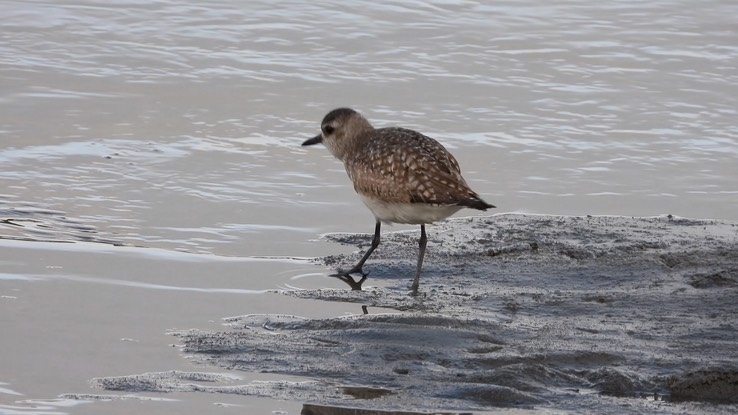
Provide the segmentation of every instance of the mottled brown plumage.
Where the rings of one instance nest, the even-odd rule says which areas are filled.
[[[436,141],[415,131],[399,128],[382,128],[363,134],[368,137],[359,137],[363,144],[344,158],[346,169],[354,184],[355,191],[364,196],[379,199],[388,203],[424,203],[436,205],[447,205],[470,206],[480,202],[479,196],[470,189],[461,175],[459,166],[455,158]]]
[[[416,131],[395,127],[375,129],[363,116],[349,108],[340,108],[327,113],[321,124],[321,134],[302,143],[306,145],[323,143],[335,157],[342,161],[355,189],[377,220],[372,246],[357,265],[350,270],[339,274],[346,282],[353,281],[350,274],[360,272],[363,276],[361,281],[352,285],[360,287],[366,276],[362,271],[363,264],[379,243],[379,234],[381,223],[405,223],[421,225],[420,252],[413,293],[417,293],[426,240],[424,225],[447,217],[464,207],[484,210],[494,207],[481,199],[468,185],[461,174],[458,162],[439,142]]]

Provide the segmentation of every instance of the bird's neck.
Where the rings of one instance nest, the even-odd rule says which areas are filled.
[[[360,147],[364,145],[369,135],[374,129],[372,126],[367,123],[367,124],[351,131],[346,131],[346,135],[335,143],[330,150],[334,156],[342,162],[346,162],[347,157],[352,154],[357,154]]]

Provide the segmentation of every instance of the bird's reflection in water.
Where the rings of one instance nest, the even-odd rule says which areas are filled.
[[[330,275],[346,283],[353,290],[357,291],[361,291],[363,282],[367,279],[367,274],[363,275],[359,281],[355,280],[353,276],[346,274],[334,274]]]

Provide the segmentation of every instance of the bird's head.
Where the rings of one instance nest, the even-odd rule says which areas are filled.
[[[314,137],[302,143],[303,146],[323,143],[334,156],[340,160],[343,160],[346,153],[349,148],[357,144],[357,141],[365,131],[370,131],[374,128],[371,125],[362,115],[350,108],[338,108],[328,113],[323,119],[321,123],[321,133]]]

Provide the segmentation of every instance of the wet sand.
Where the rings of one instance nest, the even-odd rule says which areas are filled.
[[[734,325],[735,266],[708,248],[732,223],[706,222],[706,228],[664,218],[633,221],[632,231],[612,232],[602,218],[578,220],[594,228],[570,235],[571,222],[557,217],[494,216],[490,225],[460,219],[429,229],[431,239],[420,299],[407,297],[415,260],[417,231],[390,234],[367,268],[373,271],[360,293],[326,274],[357,257],[341,257],[369,244],[367,235],[333,235],[320,242],[322,233],[372,231],[373,218],[354,194],[343,167],[325,150],[301,148],[298,144],[317,133],[320,119],[332,108],[352,105],[377,125],[413,128],[441,141],[456,156],[471,186],[502,212],[578,215],[599,214],[648,216],[663,214],[738,221],[736,180],[738,76],[734,1],[716,0],[698,5],[681,0],[650,2],[532,1],[403,3],[357,2],[342,4],[295,1],[277,8],[273,1],[215,1],[95,2],[3,1],[0,150],[0,415],[41,414],[300,413],[337,405],[362,406],[368,411],[444,407],[450,412],[581,412],[730,411],[734,406],[715,406],[701,383],[726,384],[710,363],[731,362],[732,344],[715,357]],[[656,242],[668,229],[695,238],[662,247]],[[224,354],[211,356],[205,346],[217,337]],[[671,385],[658,376],[676,376],[683,381]],[[344,357],[318,348],[354,351]],[[602,354],[582,358],[582,347]],[[241,357],[251,346],[259,359]],[[328,357],[315,364],[308,353]],[[373,378],[358,374],[366,367]]]
[[[669,216],[642,218],[618,217],[571,217],[506,214],[487,217],[453,219],[430,229],[428,251],[419,298],[408,296],[415,257],[417,231],[389,232],[367,266],[371,273],[362,292],[344,288],[277,291],[282,296],[323,301],[325,305],[354,303],[356,314],[322,318],[262,313],[226,318],[228,328],[179,330],[172,332],[186,357],[200,364],[203,373],[133,373],[129,376],[93,379],[93,384],[100,389],[129,392],[188,392],[262,396],[322,405],[392,411],[437,411],[552,410],[576,413],[734,413],[738,408],[738,336],[736,298],[738,291],[738,225],[732,222],[688,219]],[[271,373],[302,377],[304,381],[255,382],[245,383],[205,374],[219,368],[248,373]],[[326,239],[343,244],[368,246],[370,235],[329,234]],[[358,253],[322,258],[330,268],[348,265],[358,258]]]

